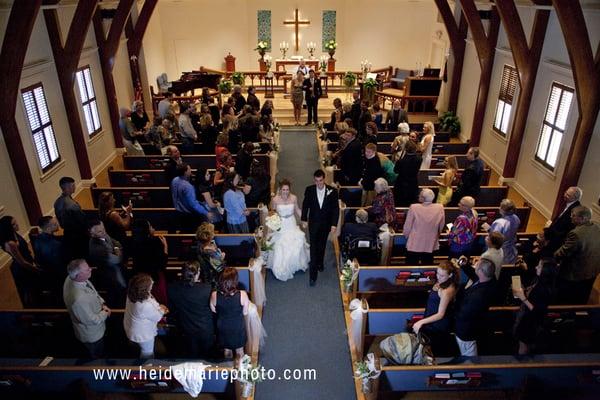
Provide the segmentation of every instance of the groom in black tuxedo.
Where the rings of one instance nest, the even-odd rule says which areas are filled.
[[[323,170],[319,169],[313,175],[315,184],[307,187],[305,191],[302,207],[301,221],[305,227],[308,219],[309,236],[310,240],[310,285],[314,287],[318,275],[318,271],[323,271],[325,250],[329,233],[336,230],[339,215],[338,194],[336,189],[325,184],[325,174]]]
[[[308,116],[307,126],[314,122],[316,124],[318,123],[317,116],[318,101],[322,94],[322,90],[321,86],[320,79],[315,76],[315,72],[311,69],[309,72],[309,77],[304,80],[303,85],[303,89],[305,92],[305,98],[307,106]]]

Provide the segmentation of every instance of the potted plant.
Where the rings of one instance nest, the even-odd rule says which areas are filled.
[[[218,88],[221,94],[227,94],[231,92],[232,88],[232,81],[227,79],[223,80],[221,80],[218,85]]]
[[[254,50],[258,51],[259,55],[261,56],[261,60],[262,60],[268,48],[269,47],[267,42],[265,41],[259,41],[256,48]]]
[[[245,81],[245,77],[243,73],[241,72],[235,72],[231,75],[231,79],[234,85],[243,85]]]
[[[440,127],[440,131],[448,131],[452,137],[456,137],[460,134],[461,128],[461,124],[458,117],[455,113],[451,111],[447,111],[441,115],[438,122]]]
[[[347,71],[343,78],[343,80],[344,86],[349,89],[353,88],[356,83],[357,78],[355,74],[353,72]]]
[[[363,82],[363,94],[365,99],[369,101],[369,104],[373,104],[375,96],[375,93],[378,86],[378,82],[375,79],[369,78]]]
[[[330,58],[333,58],[334,55],[338,44],[337,43],[335,40],[330,40],[325,43],[325,48],[328,52],[330,56]]]
[[[237,379],[242,386],[242,390],[241,397],[246,398],[250,397],[252,395],[254,387],[256,383],[260,383],[263,379],[263,368],[259,365],[254,366],[251,361],[251,357],[248,355],[244,355],[241,360],[239,367],[237,370]]]

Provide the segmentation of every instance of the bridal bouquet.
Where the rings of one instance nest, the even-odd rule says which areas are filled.
[[[281,221],[282,223],[280,216],[275,213],[267,217],[265,221],[265,225],[272,231],[279,231],[281,228]]]
[[[359,268],[358,263],[352,260],[348,259],[341,270],[341,274],[340,279],[343,283],[346,290],[350,290],[351,287],[358,275]]]

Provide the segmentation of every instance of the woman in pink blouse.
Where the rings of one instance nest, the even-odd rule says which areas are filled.
[[[471,252],[472,246],[476,238],[478,223],[478,215],[476,210],[474,210],[475,202],[474,198],[470,196],[466,196],[461,198],[458,204],[458,207],[462,213],[457,217],[452,226],[449,233],[449,246],[450,244],[449,258],[458,258],[463,255],[469,257]]]
[[[444,228],[445,218],[444,208],[441,204],[433,203],[435,196],[431,189],[424,189],[420,192],[419,199],[420,203],[412,204],[409,208],[403,230],[403,234],[407,239],[406,247],[407,251],[406,261],[407,265],[433,265],[433,251],[439,250],[439,235]]]

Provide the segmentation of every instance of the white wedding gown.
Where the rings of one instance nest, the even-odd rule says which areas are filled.
[[[270,241],[273,243],[273,250],[268,262],[268,266],[278,280],[284,281],[293,278],[294,273],[300,270],[305,271],[308,269],[310,257],[309,245],[307,244],[305,233],[301,230],[296,221],[294,204],[278,204],[275,209],[281,218],[281,229],[274,232]]]

